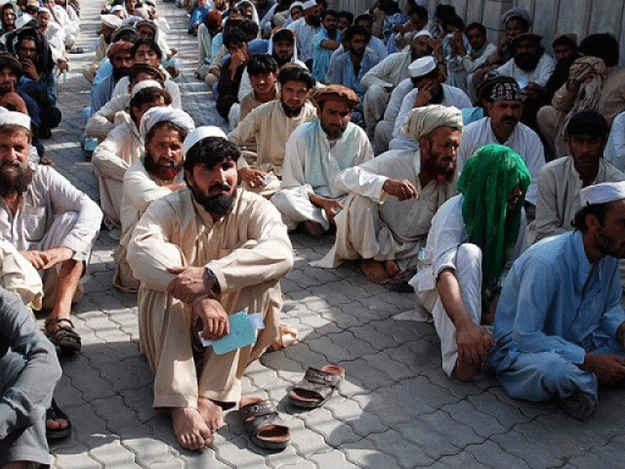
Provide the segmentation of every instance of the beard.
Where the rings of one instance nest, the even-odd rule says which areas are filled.
[[[313,16],[306,18],[306,22],[310,25],[314,27],[320,27],[321,25],[321,17],[318,15],[314,15],[316,16]]]
[[[171,160],[155,160],[151,155],[147,149],[144,161],[144,165],[147,172],[162,180],[169,181],[173,180],[178,175],[182,169],[183,165],[182,161],[177,163]]]
[[[445,182],[443,181],[451,182],[455,176],[456,170],[456,166],[455,162],[445,163],[440,162],[442,157],[442,155],[435,153],[431,153],[428,158],[424,159],[422,162],[422,170],[425,174],[434,176],[438,182]]]
[[[296,109],[293,109],[288,106],[283,102],[281,102],[283,109],[284,112],[287,117],[294,117],[299,115],[303,107],[303,104]]]
[[[130,75],[129,74],[129,68],[124,67],[122,68],[114,68],[112,73],[114,78],[115,82],[119,81],[122,77]]]
[[[32,180],[32,170],[27,162],[13,161],[15,162],[3,162],[0,166],[0,196],[4,197],[10,193],[16,192],[21,193],[25,192]]]
[[[192,184],[187,183],[190,189],[196,202],[202,206],[205,210],[211,214],[215,214],[222,217],[228,214],[232,207],[234,200],[235,194],[232,190],[232,187],[226,184],[215,184],[209,188],[209,192],[214,189],[221,189],[227,192],[214,196],[208,196],[202,193]]]
[[[521,55],[515,55],[514,60],[517,67],[526,72],[530,72],[534,70],[538,64],[542,54],[531,55],[527,54],[523,54]]]

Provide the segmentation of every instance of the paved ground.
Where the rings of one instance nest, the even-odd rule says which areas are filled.
[[[432,325],[397,321],[391,317],[412,307],[412,295],[395,293],[364,281],[352,264],[331,271],[312,268],[308,261],[319,259],[331,244],[329,237],[318,243],[295,234],[296,265],[283,283],[285,295],[284,321],[300,330],[300,341],[286,350],[268,354],[249,368],[243,382],[244,395],[268,396],[277,401],[280,413],[292,429],[292,443],[284,452],[275,454],[260,450],[248,441],[236,410],[227,412],[225,426],[217,433],[214,448],[199,454],[182,450],[173,437],[168,419],[151,408],[151,374],[137,347],[138,333],[135,297],[112,289],[114,240],[103,230],[94,249],[85,296],[75,308],[75,322],[83,339],[83,351],[76,357],[63,363],[64,373],[56,392],[57,400],[74,421],[72,438],[53,447],[54,467],[68,469],[149,467],[153,468],[352,468],[475,467],[508,468],[517,467],[600,468],[625,466],[625,412],[621,391],[602,391],[600,408],[594,418],[584,424],[569,420],[554,405],[526,403],[509,399],[493,378],[483,377],[468,385],[449,380],[440,370],[440,353]],[[88,86],[78,70],[92,55],[72,56],[73,70],[59,87],[64,121],[46,144],[58,170],[96,199],[97,185],[89,163],[82,158],[78,142],[83,125],[78,114],[89,98]],[[174,30],[168,35],[184,64],[184,74],[180,79],[185,107],[200,124],[224,124],[216,114],[205,86],[192,78],[196,42],[185,32],[186,15],[171,4],[158,3]],[[346,369],[346,379],[340,391],[322,408],[306,413],[288,407],[285,397],[288,386],[299,380],[307,366],[320,366],[335,362]],[[83,29],[79,45],[91,51],[97,25],[96,1],[84,2]]]

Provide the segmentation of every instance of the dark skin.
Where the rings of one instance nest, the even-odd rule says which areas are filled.
[[[583,188],[593,183],[597,175],[599,168],[600,159],[603,153],[605,143],[605,139],[599,136],[573,135],[568,138],[569,149],[573,158],[575,168],[583,182]]]

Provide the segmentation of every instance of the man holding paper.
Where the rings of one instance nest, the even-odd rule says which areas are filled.
[[[220,404],[240,401],[240,380],[248,364],[257,358],[280,337],[279,315],[282,303],[280,281],[293,265],[292,247],[279,213],[270,202],[255,194],[237,188],[237,159],[241,153],[219,128],[201,127],[190,133],[184,143],[185,156],[184,173],[188,188],[177,191],[153,202],[136,226],[128,248],[127,260],[141,284],[138,301],[141,352],[145,354],[155,375],[153,407],[170,409],[174,433],[183,447],[197,451],[213,443],[213,433],[224,423]],[[200,337],[214,341],[229,334],[229,316],[244,309],[262,315],[264,328],[259,331],[255,343],[220,356],[209,346],[201,352]]]

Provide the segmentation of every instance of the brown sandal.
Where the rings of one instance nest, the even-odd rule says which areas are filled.
[[[73,354],[80,351],[81,347],[81,339],[78,333],[77,333],[71,320],[67,318],[56,318],[54,319],[47,319],[45,326],[45,330],[46,334],[52,343],[56,346],[60,354]]]
[[[264,400],[259,397],[251,397],[241,401],[239,410],[247,431],[253,443],[262,448],[273,450],[283,450],[288,444],[291,438],[289,428],[281,422],[274,404],[272,400]]]
[[[309,367],[306,372],[303,380],[296,384],[291,390],[288,395],[289,401],[293,406],[309,409],[313,409],[321,406],[327,402],[333,393],[335,389],[339,387],[344,375],[344,369],[336,365],[327,365],[319,369]]]

